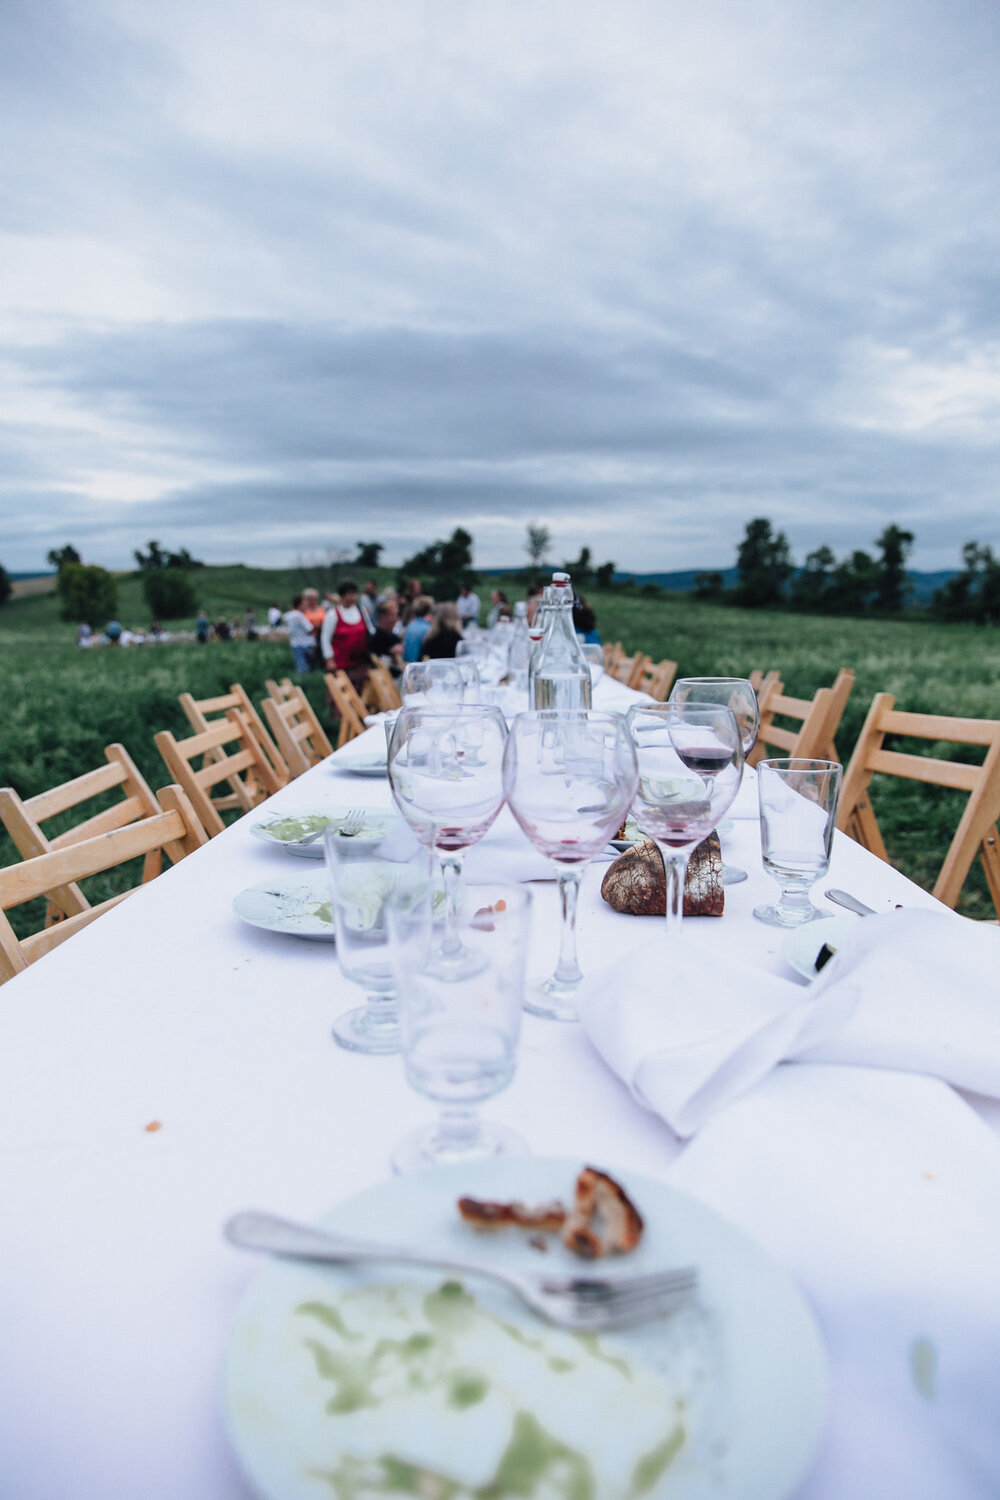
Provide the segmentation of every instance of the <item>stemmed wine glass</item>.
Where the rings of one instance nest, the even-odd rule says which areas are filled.
[[[388,1054],[400,1051],[400,1036],[394,975],[390,958],[386,906],[390,901],[413,922],[425,907],[426,921],[430,920],[432,893],[432,854],[415,840],[401,819],[394,817],[378,835],[345,837],[334,823],[327,827],[324,838],[338,961],[345,978],[365,989],[365,1003],[339,1016],[332,1027],[335,1040],[347,1050],[371,1054]]]
[[[466,686],[462,671],[454,660],[443,659],[424,662],[411,662],[405,667],[400,683],[400,691],[403,707],[459,706],[464,702]]]
[[[554,974],[526,999],[526,1008],[538,1015],[565,1020],[578,1019],[572,997],[582,978],[576,951],[576,909],[583,867],[601,851],[626,817],[636,791],[638,776],[635,748],[621,715],[587,710],[542,710],[518,714],[511,728],[504,757],[503,785],[511,812],[535,847],[552,861],[558,874],[562,912],[560,955]]]
[[[753,749],[758,737],[760,725],[760,713],[756,692],[748,679],[731,677],[691,677],[678,679],[670,695],[670,702],[694,701],[723,704],[732,709],[740,731],[745,760]],[[746,870],[723,862],[722,882],[725,886],[740,883],[748,878]]]
[[[474,960],[467,972],[435,963],[431,921],[429,915],[390,901],[387,913],[399,1001],[402,1047],[407,1079],[412,1088],[441,1105],[438,1121],[405,1137],[392,1154],[392,1167],[399,1172],[447,1163],[471,1163],[502,1153],[523,1153],[527,1149],[519,1135],[493,1122],[483,1123],[477,1115],[477,1104],[507,1088],[514,1075],[521,1018],[532,896],[525,886],[469,885],[453,922],[462,947]]]
[[[446,894],[445,934],[436,958],[442,963],[459,966],[465,961],[463,946],[454,924],[461,904],[462,864],[465,849],[475,843],[489,830],[504,802],[502,764],[507,732],[505,719],[494,706],[464,705],[451,708],[404,708],[397,716],[388,745],[388,774],[396,806],[424,845],[438,850]]]
[[[754,908],[754,916],[769,925],[792,927],[830,915],[812,905],[810,887],[828,870],[843,768],[836,762],[803,758],[781,758],[761,761],[758,767],[761,845],[764,870],[778,882],[781,893],[779,902]]]
[[[741,734],[733,710],[723,705],[690,701],[657,705],[635,705],[627,713],[627,723],[637,751],[639,786],[633,810],[639,830],[654,840],[663,859],[666,881],[666,919],[668,935],[682,923],[685,873],[690,853],[711,832],[735,798],[741,782],[744,758]]]

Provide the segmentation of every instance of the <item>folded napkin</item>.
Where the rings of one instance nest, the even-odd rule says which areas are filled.
[[[714,1111],[751,1087],[783,1059],[860,1064],[934,1075],[960,1087],[1000,1098],[1000,999],[996,979],[1000,957],[1000,931],[941,911],[905,910],[861,920],[840,951],[808,989],[774,976],[756,972],[720,953],[710,956],[683,937],[666,940],[662,933],[610,969],[587,976],[577,995],[581,1020],[596,1049],[644,1105],[661,1115],[678,1135],[691,1136]]]

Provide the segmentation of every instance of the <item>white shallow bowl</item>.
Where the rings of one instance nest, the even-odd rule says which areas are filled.
[[[233,912],[248,924],[269,932],[291,935],[315,941],[334,942],[335,938],[331,907],[331,893],[327,881],[321,877],[283,879],[279,877],[250,887],[240,892],[233,900]]]
[[[250,834],[264,843],[279,847],[293,856],[321,860],[324,856],[324,843],[322,837],[303,847],[298,846],[298,841],[317,829],[342,822],[351,809],[348,805],[336,805],[269,814],[249,827]],[[394,816],[390,810],[366,809],[366,822],[359,834],[351,836],[354,841],[363,845],[381,840]]]
[[[789,1500],[805,1475],[824,1423],[828,1384],[827,1359],[812,1315],[791,1279],[734,1226],[693,1199],[650,1179],[618,1173],[647,1223],[643,1243],[632,1256],[600,1267],[603,1274],[624,1277],[670,1266],[696,1264],[701,1279],[698,1301],[670,1316],[610,1334],[577,1336],[544,1324],[502,1287],[471,1277],[390,1265],[326,1266],[275,1259],[253,1281],[232,1328],[226,1374],[229,1432],[251,1485],[264,1500],[315,1500],[319,1494],[445,1495],[471,1500],[482,1486],[501,1496],[594,1494],[600,1500]],[[479,1236],[461,1222],[455,1204],[460,1194],[534,1202],[571,1198],[579,1163],[549,1159],[498,1158],[488,1163],[415,1172],[378,1185],[326,1215],[321,1223],[357,1237],[409,1243],[541,1273],[587,1270],[556,1241],[544,1256],[517,1230]]]

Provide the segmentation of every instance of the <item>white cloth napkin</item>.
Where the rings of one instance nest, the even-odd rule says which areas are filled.
[[[832,1360],[833,1386],[828,1423],[815,1463],[795,1500],[993,1500],[1000,1492],[1000,1300],[996,1293],[1000,1246],[1000,1152],[995,1136],[955,1093],[937,1080],[867,1068],[804,1065],[779,1069],[711,1120],[671,1166],[667,1180],[731,1218],[798,1279],[817,1316]]]
[[[609,970],[589,975],[579,990],[578,1005],[584,1027],[597,1050],[642,1103],[662,1116],[679,1136],[693,1135],[717,1108],[746,1091],[782,1060],[802,1059],[893,1068],[934,1075],[961,1087],[1000,1098],[1000,930],[943,912],[907,910],[861,920],[834,959],[808,989],[774,976],[758,974],[717,954],[711,960],[680,937],[667,943],[661,934]]]

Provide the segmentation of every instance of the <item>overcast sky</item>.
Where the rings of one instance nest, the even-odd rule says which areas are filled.
[[[151,536],[213,562],[284,563],[379,539],[390,562],[464,524],[482,566],[520,563],[527,522],[547,524],[558,561],[583,546],[631,571],[729,565],[746,520],[763,514],[788,532],[797,561],[814,546],[868,547],[889,520],[916,532],[915,566],[954,567],[964,540],[1000,541],[1000,5],[993,0],[286,0],[3,0],[0,4],[0,560],[10,571],[42,567],[48,548],[72,541],[89,561],[122,568]]]

